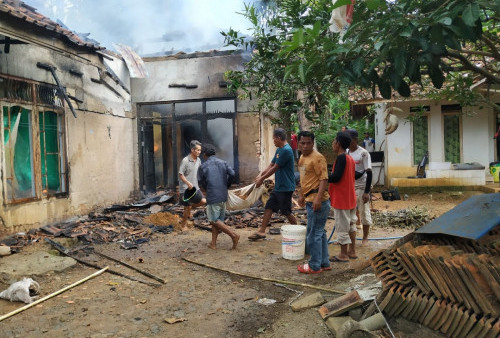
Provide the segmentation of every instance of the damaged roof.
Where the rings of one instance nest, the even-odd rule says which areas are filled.
[[[96,50],[100,50],[105,49],[93,40],[86,39],[69,30],[61,25],[53,21],[47,17],[41,14],[36,12],[36,8],[30,6],[19,0],[0,0],[0,12],[3,12],[11,16],[42,28],[50,32],[62,35],[65,38],[70,42],[79,46],[90,48]]]

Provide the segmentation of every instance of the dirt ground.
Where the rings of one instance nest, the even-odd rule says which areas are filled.
[[[105,273],[29,309],[5,320],[0,323],[2,337],[257,337],[333,337],[315,309],[292,313],[288,303],[302,290],[306,295],[318,291],[307,287],[289,285],[285,288],[272,282],[227,273],[187,262],[183,258],[251,276],[309,284],[327,289],[346,290],[351,286],[348,281],[360,274],[370,274],[372,268],[358,269],[373,252],[392,245],[392,240],[372,240],[368,247],[359,247],[357,260],[333,265],[333,270],[316,275],[302,275],[297,272],[296,265],[301,262],[282,259],[280,236],[267,235],[267,241],[251,242],[246,239],[255,229],[238,229],[241,239],[237,250],[230,250],[231,240],[223,234],[219,236],[218,251],[211,250],[207,246],[211,236],[209,232],[193,228],[187,231],[164,234],[154,234],[150,242],[141,244],[138,249],[124,250],[116,243],[94,245],[95,250],[116,258],[149,272],[166,280],[166,284],[154,287]],[[411,194],[406,201],[384,201],[380,198],[373,203],[373,208],[379,210],[396,210],[414,206],[425,207],[433,217],[443,214],[475,192],[453,193]],[[39,276],[32,276],[41,286],[41,295],[45,296],[95,272],[92,268],[78,264],[60,273],[49,273]],[[397,337],[439,337],[435,333],[415,324],[392,320]],[[85,259],[144,280],[154,281],[116,263],[90,255]],[[374,226],[372,237],[404,236],[412,230]],[[0,299],[0,315],[8,313],[24,305]],[[25,255],[35,251],[49,251],[50,247],[44,243],[38,243],[24,249],[15,255]],[[277,300],[273,305],[263,305],[257,301],[263,298]],[[321,291],[327,300],[335,298],[338,293]],[[165,322],[167,318],[185,319],[172,325]],[[329,255],[336,254],[340,248],[332,243]],[[0,290],[6,289],[9,284],[4,279],[0,284]],[[334,220],[328,220],[327,233],[331,231]]]

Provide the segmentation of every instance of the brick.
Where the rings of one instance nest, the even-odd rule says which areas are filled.
[[[320,307],[318,311],[323,319],[332,316],[337,316],[342,314],[348,311],[353,308],[357,307],[363,304],[364,301],[362,300],[357,291],[354,290],[327,303]]]
[[[325,303],[325,299],[324,298],[319,291],[315,293],[311,294],[301,298],[291,304],[291,309],[294,311],[300,311],[306,309],[307,309],[321,305]]]

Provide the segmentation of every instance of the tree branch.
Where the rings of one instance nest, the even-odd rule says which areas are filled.
[[[494,83],[500,84],[500,77],[494,75],[483,68],[478,67],[474,65],[464,56],[459,53],[452,50],[447,50],[447,56],[460,60],[465,68],[476,73],[481,75],[485,77],[489,80]]]
[[[497,60],[500,60],[500,53],[497,48],[497,45],[488,38],[487,38],[484,33],[481,37],[481,39],[484,43],[490,47],[492,52],[491,52]]]

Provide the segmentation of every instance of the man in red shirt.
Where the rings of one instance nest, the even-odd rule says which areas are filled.
[[[296,134],[292,130],[291,136],[291,140],[290,145],[292,149],[294,156],[295,161],[298,161],[299,158],[298,153],[298,139]]]
[[[333,151],[338,155],[331,173],[328,178],[330,199],[331,205],[334,209],[335,226],[338,233],[337,239],[341,247],[340,254],[329,259],[333,262],[348,262],[350,258],[357,258],[355,249],[356,229],[356,225],[350,223],[355,216],[356,204],[356,197],[354,185],[355,179],[355,165],[354,161],[350,155],[346,154],[346,149],[350,146],[351,138],[347,132],[339,132],[332,144]]]

